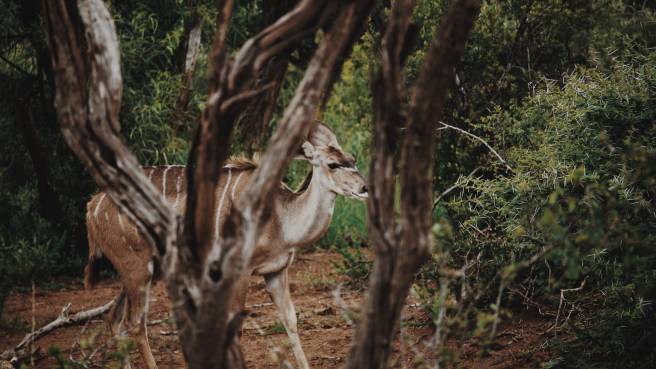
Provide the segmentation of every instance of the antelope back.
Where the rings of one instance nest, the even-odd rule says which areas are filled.
[[[104,254],[110,261],[120,274],[123,281],[133,279],[128,275],[137,274],[135,284],[139,284],[149,274],[136,272],[139,270],[148,270],[147,265],[152,255],[150,247],[142,236],[133,222],[116,207],[106,193],[102,192],[93,196],[87,205],[87,227],[89,243],[90,256],[99,257]],[[235,161],[227,164],[216,190],[217,205],[219,209],[216,213],[212,235],[215,239],[219,237],[220,226],[223,222],[234,201],[241,193],[255,165],[244,161]],[[155,187],[159,190],[178,212],[183,213],[186,207],[187,193],[186,166],[155,166],[143,168],[145,174]]]

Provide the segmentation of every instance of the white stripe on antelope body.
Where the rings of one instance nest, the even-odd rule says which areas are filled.
[[[227,169],[228,173],[226,182],[223,187],[217,209],[218,209],[215,216],[214,232],[215,234],[214,241],[217,242],[220,236],[220,226],[221,214],[224,208],[224,200],[232,179],[232,167]]]
[[[305,369],[309,367],[301,346],[297,328],[295,309],[290,296],[287,272],[295,248],[311,245],[324,235],[331,221],[336,195],[340,195],[361,200],[368,196],[364,180],[356,169],[353,156],[343,151],[332,131],[318,122],[299,150],[299,159],[307,160],[312,166],[312,170],[300,188],[295,193],[282,185],[274,198],[272,214],[258,239],[248,272],[265,277],[266,288],[279,312],[280,318],[287,331],[291,345],[299,367]],[[152,250],[128,218],[124,219],[112,201],[105,201],[105,192],[94,196],[87,205],[88,213],[93,209],[93,217],[87,216],[87,225],[89,241],[89,259],[85,272],[85,286],[92,286],[96,277],[95,263],[103,255],[108,258],[118,272],[123,286],[123,290],[110,314],[110,327],[114,334],[121,334],[123,320],[127,329],[135,340],[148,368],[153,369],[156,365],[148,344],[144,314],[147,309],[147,298],[144,293],[158,273],[155,265],[151,265]],[[215,240],[220,238],[220,230],[231,208],[246,188],[256,167],[255,163],[243,160],[232,160],[227,163],[216,190],[218,198],[213,234]],[[150,181],[181,214],[186,206],[186,167],[182,166],[143,167]],[[242,288],[236,292],[235,310],[244,308],[246,288]],[[99,221],[97,215],[100,210],[109,215],[105,221]],[[220,252],[215,244],[213,252]],[[124,221],[131,225],[125,228]]]

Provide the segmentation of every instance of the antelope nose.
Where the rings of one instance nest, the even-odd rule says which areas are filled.
[[[360,192],[361,194],[368,193],[368,189],[366,185],[363,185],[361,188]]]

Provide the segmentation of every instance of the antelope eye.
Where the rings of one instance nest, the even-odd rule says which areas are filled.
[[[332,170],[336,169],[340,167],[340,164],[336,163],[330,163],[329,162],[328,167]]]

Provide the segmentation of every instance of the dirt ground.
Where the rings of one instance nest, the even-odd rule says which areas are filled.
[[[319,251],[299,256],[291,269],[291,288],[298,315],[299,329],[304,350],[313,369],[338,368],[343,366],[350,346],[353,328],[345,311],[345,306],[357,309],[362,299],[362,293],[345,288],[339,289],[343,302],[337,303],[334,296],[335,287],[345,280],[334,272],[333,263],[341,257],[333,252]],[[543,347],[549,322],[535,315],[515,316],[501,326],[493,351],[484,356],[478,355],[479,349],[475,341],[449,341],[447,345],[450,349],[459,352],[458,368],[535,368],[550,358]],[[277,314],[265,291],[262,277],[253,277],[250,282],[247,306],[251,316],[244,323],[241,342],[249,368],[280,368],[280,357],[295,365],[284,330],[277,319]],[[56,366],[56,360],[47,353],[49,347],[58,346],[66,358],[79,359],[99,348],[90,360],[93,367],[117,367],[117,359],[110,354],[117,350],[117,343],[109,337],[104,320],[95,319],[83,326],[74,326],[55,331],[37,341],[37,345],[45,355],[36,364],[36,368],[51,368]],[[55,319],[65,304],[72,303],[71,313],[102,305],[118,294],[120,287],[116,281],[107,280],[91,291],[84,290],[79,281],[65,283],[65,287],[46,291],[37,289],[34,319],[38,328]],[[160,283],[152,290],[149,321],[157,323],[149,326],[150,343],[160,369],[185,367],[173,325],[169,321],[169,304],[164,285]],[[424,324],[412,324],[425,321],[425,315],[413,301],[408,301],[404,316],[404,325],[401,336],[394,345],[395,350],[392,360],[393,368],[418,368],[421,361],[430,362],[435,353],[426,348],[425,342],[432,337],[432,330]],[[13,293],[7,300],[0,330],[0,352],[16,345],[29,330],[32,318],[31,297],[29,293]],[[132,350],[129,356],[134,368],[144,367],[137,350]]]

